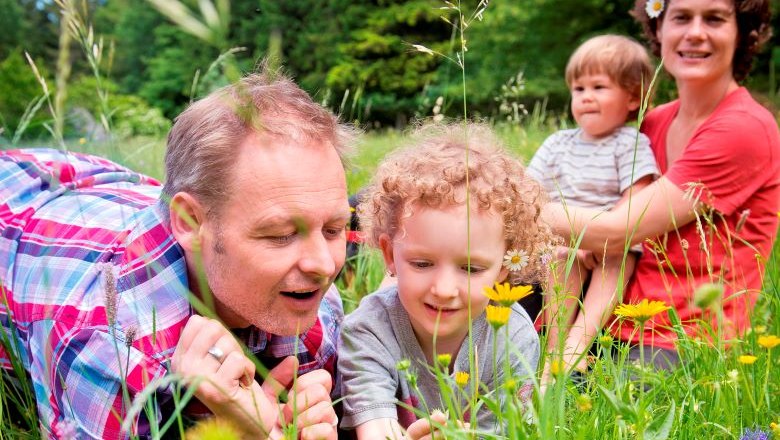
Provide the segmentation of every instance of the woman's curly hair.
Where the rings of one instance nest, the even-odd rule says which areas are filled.
[[[357,211],[367,244],[378,246],[380,236],[385,233],[394,238],[399,231],[401,219],[411,215],[411,205],[418,204],[434,208],[464,203],[463,190],[468,186],[471,204],[481,210],[492,210],[502,216],[507,249],[523,250],[531,257],[528,267],[513,275],[511,281],[527,283],[543,281],[546,271],[539,256],[550,249],[550,245],[557,242],[547,225],[540,222],[540,214],[547,197],[539,184],[526,175],[524,166],[507,152],[500,141],[488,126],[476,123],[435,125],[420,127],[413,135],[411,144],[390,154],[381,162],[371,183],[362,194]]]
[[[770,38],[772,34],[770,23],[771,18],[769,0],[734,0],[734,4],[738,30],[737,43],[732,64],[733,77],[739,82],[746,78],[752,66],[754,56]],[[637,0],[631,13],[639,24],[641,24],[646,38],[654,55],[660,57],[660,42],[657,37],[656,33],[666,14],[666,7],[662,12],[660,16],[656,18],[649,17],[645,9],[647,0]]]

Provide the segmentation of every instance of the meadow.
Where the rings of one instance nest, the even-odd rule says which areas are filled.
[[[703,438],[753,440],[780,438],[780,255],[777,244],[766,266],[763,291],[752,313],[749,332],[727,340],[710,322],[701,322],[704,334],[687,337],[674,310],[665,311],[679,337],[678,350],[682,362],[671,371],[660,371],[628,361],[628,347],[603,332],[593,344],[588,373],[582,376],[563,369],[555,356],[542,358],[538,372],[549,362],[555,380],[542,395],[539,391],[539,378],[508,377],[497,390],[474,386],[475,393],[463,393],[462,384],[469,380],[467,371],[451,375],[438,364],[431,367],[440,382],[445,412],[452,422],[465,419],[459,408],[464,401],[471,408],[488,407],[506,427],[500,434],[480,433],[456,427],[453,422],[441,428],[445,438],[458,439],[490,438],[523,439],[699,439]],[[2,147],[48,146],[101,155],[158,179],[163,179],[164,136],[111,136],[103,142],[63,135],[61,117],[55,94],[47,92],[37,107],[48,107],[52,117],[47,126],[51,136],[32,139],[22,137],[3,143]],[[17,366],[15,374],[0,374],[0,438],[40,438],[31,385],[25,382],[23,368]],[[528,114],[509,122],[496,118],[490,120],[510,150],[526,162],[548,134],[570,124],[562,115],[547,113],[541,103]],[[404,144],[406,132],[385,128],[366,132],[357,145],[347,172],[348,189],[352,194],[368,182],[378,162],[387,152]],[[384,268],[377,253],[365,248],[352,262],[354,275],[337,281],[347,313],[354,309],[362,297],[375,290],[384,276]],[[446,3],[459,15],[461,26],[454,25],[452,56],[446,55],[462,78],[462,114],[456,111],[452,118],[469,119],[468,102],[465,26],[482,13],[491,13],[484,1],[473,12],[461,11],[460,4]],[[227,438],[229,427],[205,426],[189,438]],[[89,24],[81,21],[77,40],[84,48],[96,47]],[[99,118],[110,132],[112,109],[107,97],[100,97]],[[181,423],[158,427],[157,438],[184,434]],[[101,79],[100,52],[85,50],[85,56],[94,67],[96,78]],[[529,401],[518,398],[517,389],[528,379],[536,390]],[[612,325],[641,326],[641,320],[616,320]],[[705,306],[716,317],[722,302],[715,300]],[[435,112],[422,115],[425,119],[435,119]],[[224,77],[232,77],[228,67]]]
[[[531,404],[511,400],[514,383],[508,379],[506,390],[486,390],[480,395],[460,395],[458,386],[451,377],[438,369],[445,401],[452,403],[450,417],[458,418],[454,403],[469,398],[474,406],[494,405],[499,394],[505,392],[511,403],[501,417],[507,425],[506,439],[587,439],[591,438],[684,439],[716,438],[731,439],[766,439],[780,436],[776,426],[780,421],[780,355],[767,338],[780,333],[780,262],[775,251],[767,266],[765,288],[752,314],[753,327],[748,333],[735,340],[720,340],[717,331],[702,338],[681,337],[679,345],[682,362],[678,368],[671,371],[658,371],[633,364],[626,360],[627,348],[604,334],[594,345],[589,374],[583,378],[570,376],[567,371],[558,371],[555,382],[542,397],[536,396]],[[155,177],[162,178],[162,158],[165,140],[160,138],[130,138],[115,142],[111,145],[80,143],[78,139],[69,140],[68,150],[99,154]],[[347,174],[350,191],[355,191],[367,182],[379,160],[388,152],[404,143],[405,133],[396,131],[366,134],[359,142]],[[31,395],[15,396],[5,374],[0,389],[0,438],[36,438],[35,430],[23,429],[35,423],[34,400]],[[375,289],[385,275],[381,258],[374,252],[364,249],[353,262],[355,273],[348,283],[342,278],[338,282],[347,312],[353,310],[361,298]],[[557,127],[550,121],[529,121],[522,125],[500,125],[496,127],[509,148],[526,161],[546,135]],[[445,427],[446,438],[474,438],[472,433]],[[26,414],[27,423],[10,423],[9,412]],[[674,323],[674,311],[670,311]]]

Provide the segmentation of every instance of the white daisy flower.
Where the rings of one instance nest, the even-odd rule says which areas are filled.
[[[646,8],[645,8],[647,15],[651,18],[658,18],[662,12],[664,8],[665,4],[664,0],[648,0],[646,4]]]
[[[507,268],[510,271],[518,271],[522,269],[527,266],[529,262],[529,258],[528,253],[524,250],[508,250],[504,257],[503,266]]]

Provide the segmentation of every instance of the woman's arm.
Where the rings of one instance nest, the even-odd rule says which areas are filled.
[[[632,199],[637,193],[650,185],[654,180],[652,175],[648,175],[639,179],[627,189],[622,192],[620,200],[614,206],[619,206],[626,203],[630,203]]]
[[[666,178],[662,177],[645,188],[633,194],[629,201],[618,205],[611,210],[606,212],[587,208],[579,208],[552,203],[546,205],[542,214],[543,218],[556,233],[564,237],[583,235],[579,248],[599,252],[605,250],[611,253],[622,252],[629,237],[632,244],[641,242],[648,238],[669,231],[693,221],[695,217],[696,200],[685,197],[685,192]]]

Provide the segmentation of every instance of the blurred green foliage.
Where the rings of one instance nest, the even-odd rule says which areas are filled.
[[[108,94],[108,106],[113,124],[112,128],[114,135],[124,138],[132,136],[143,136],[162,137],[166,135],[171,126],[170,120],[165,117],[160,109],[152,107],[142,98],[138,96],[119,93],[120,87],[112,81],[103,80],[100,85]],[[68,90],[69,111],[77,107],[83,108],[93,115],[99,115],[101,111],[101,105],[96,91],[98,87],[97,81],[93,76],[82,75],[71,84]],[[83,136],[87,133],[73,133],[77,136]],[[75,128],[72,120],[70,126]]]
[[[13,49],[4,60],[0,61],[0,125],[3,129],[3,137],[11,138],[19,128],[25,114],[44,93],[41,85],[35,77],[31,68],[20,49]],[[36,136],[46,133],[42,124],[48,118],[43,114],[39,112],[33,114],[28,126],[24,131],[29,136]],[[44,68],[38,67],[42,76],[47,77],[47,73]]]

